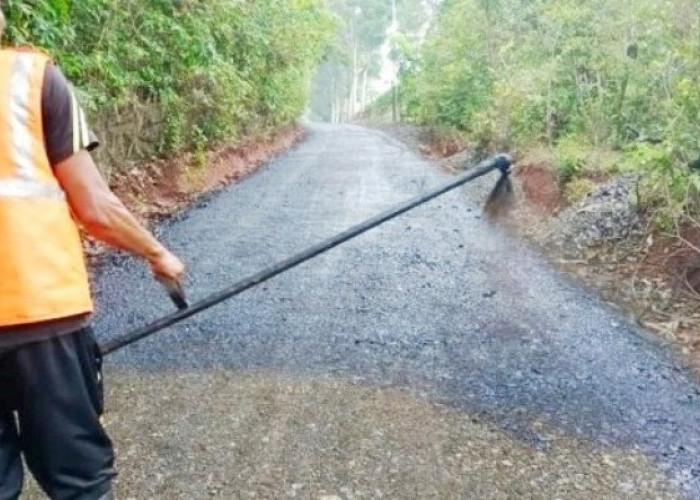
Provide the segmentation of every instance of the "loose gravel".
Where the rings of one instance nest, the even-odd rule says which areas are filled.
[[[553,270],[544,259],[480,217],[480,201],[495,180],[495,176],[445,196],[183,324],[107,359],[108,407],[106,422],[119,448],[120,498],[145,498],[643,498],[700,497],[700,389],[669,349],[590,293]],[[187,260],[191,278],[186,287],[195,300],[446,180],[448,175],[387,136],[357,126],[313,126],[305,143],[236,187],[204,200],[197,207],[160,227],[160,235]],[[106,267],[97,281],[97,330],[103,340],[173,309],[141,263],[119,258]]]

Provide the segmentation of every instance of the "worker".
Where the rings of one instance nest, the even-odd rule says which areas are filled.
[[[113,446],[100,421],[103,405],[100,352],[89,323],[93,306],[77,223],[96,238],[146,259],[156,277],[176,285],[184,276],[184,264],[144,229],[108,188],[89,153],[97,146],[73,91],[59,69],[41,52],[8,48],[0,50],[0,500],[18,499],[23,484],[22,454],[34,478],[51,499],[96,500],[113,498],[112,481],[115,475]],[[6,20],[0,11],[0,37]]]

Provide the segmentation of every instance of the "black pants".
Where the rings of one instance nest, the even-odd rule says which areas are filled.
[[[96,500],[109,492],[114,474],[114,454],[112,444],[99,420],[103,403],[101,375],[101,357],[91,329],[87,328],[75,333],[21,346],[0,355],[0,500],[17,499],[21,491],[23,476],[21,453],[38,483],[52,500]]]

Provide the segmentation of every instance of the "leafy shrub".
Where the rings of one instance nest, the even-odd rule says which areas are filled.
[[[666,230],[674,229],[700,211],[700,173],[689,170],[685,165],[679,165],[674,159],[673,148],[662,144],[639,144],[629,148],[627,155],[627,169],[642,170],[643,175],[640,187],[640,192],[644,206],[653,216],[659,227]]]
[[[560,184],[565,185],[577,176],[586,167],[587,155],[587,149],[585,143],[581,143],[580,138],[571,137],[567,137],[558,142],[554,149],[555,163],[555,167],[559,177]]]
[[[7,0],[3,3],[8,21],[7,39],[11,44],[39,46],[51,53],[67,75],[79,89],[92,116],[111,114],[137,101],[157,109],[163,118],[156,151],[161,155],[201,147],[213,141],[263,132],[292,122],[304,111],[310,78],[336,26],[321,0],[82,0],[37,0],[31,1]]]
[[[585,199],[587,195],[593,191],[597,184],[591,180],[586,178],[579,178],[571,180],[565,187],[564,192],[565,199],[570,203],[574,204]]]

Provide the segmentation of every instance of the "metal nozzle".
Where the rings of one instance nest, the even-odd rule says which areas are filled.
[[[495,164],[495,168],[499,169],[503,175],[508,175],[511,171],[511,167],[513,163],[512,157],[507,154],[500,154],[494,158]]]

